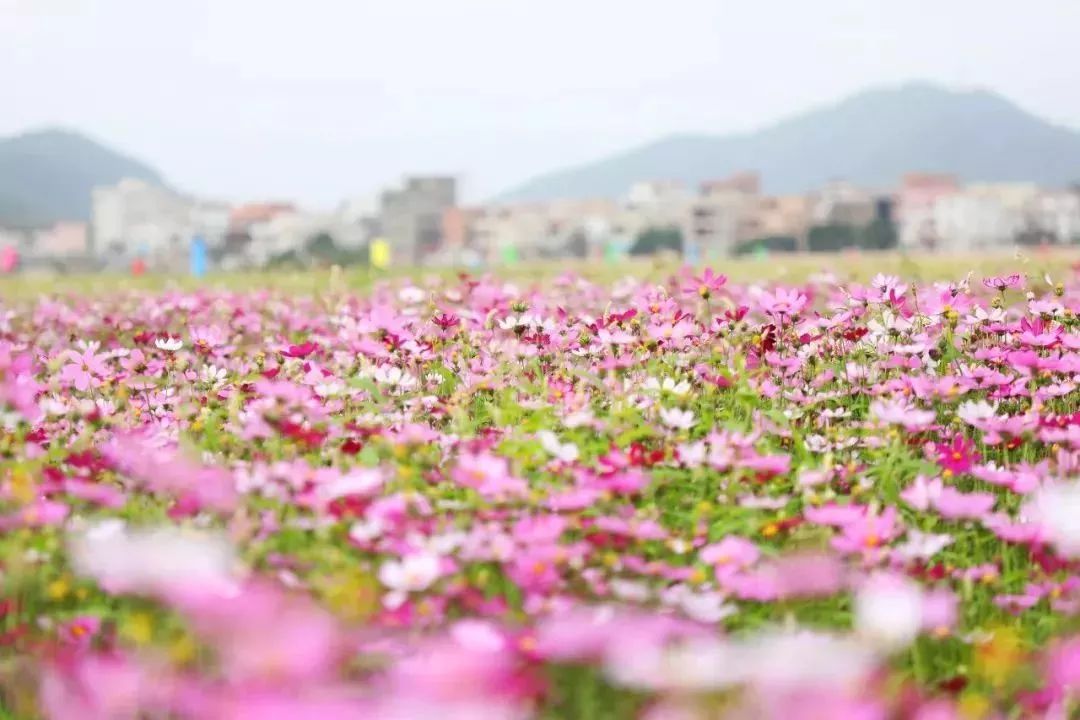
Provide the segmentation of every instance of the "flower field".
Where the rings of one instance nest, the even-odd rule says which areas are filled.
[[[822,275],[784,283],[742,284],[712,271],[677,271],[662,280],[591,281],[571,273],[533,284],[470,276],[419,283],[399,278],[354,295],[339,287],[309,295],[267,290],[142,290],[0,301],[0,718],[257,720],[419,720],[811,718],[835,719],[1068,718],[1080,707],[1080,274],[1061,267],[1052,278],[1034,272],[962,276],[937,284],[881,274],[864,284]]]

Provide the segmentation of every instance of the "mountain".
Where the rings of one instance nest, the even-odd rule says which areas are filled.
[[[922,82],[861,92],[839,102],[798,115],[752,133],[725,136],[675,135],[592,163],[548,173],[528,181],[497,199],[501,202],[539,201],[557,198],[614,197],[624,194],[635,180],[672,179],[694,184],[742,170],[759,170],[764,190],[771,193],[799,193],[808,191],[829,180],[841,178],[872,187],[890,187],[907,171],[953,172],[965,181],[1033,181],[1049,186],[1061,186],[1080,180],[1080,132],[1055,125],[1028,113],[1001,96],[983,90],[955,91]]]
[[[43,227],[61,220],[90,220],[91,191],[94,186],[112,184],[126,177],[141,179],[156,184],[163,184],[162,176],[149,166],[106,147],[77,133],[55,129],[46,129],[0,139],[0,226],[23,227]]]

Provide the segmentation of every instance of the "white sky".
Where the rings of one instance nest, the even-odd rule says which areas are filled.
[[[592,159],[673,132],[725,132],[748,129],[873,85],[923,79],[959,87],[984,86],[1002,93],[1038,115],[1080,128],[1080,61],[1077,54],[1080,0],[278,0],[0,0],[0,136],[48,124],[76,128],[157,166],[177,187],[230,200],[284,198],[329,207],[345,196],[369,193],[411,171],[453,172],[463,176],[466,196],[478,200],[539,172]]]

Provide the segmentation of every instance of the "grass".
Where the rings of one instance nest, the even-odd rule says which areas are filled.
[[[865,282],[878,273],[899,275],[909,281],[923,282],[956,279],[971,270],[978,276],[1022,270],[1031,276],[1060,275],[1072,264],[1080,261],[1080,248],[1058,248],[955,254],[885,252],[773,255],[765,259],[737,258],[712,261],[710,265],[736,282],[769,282],[802,283],[817,273],[830,272],[840,280]],[[26,298],[44,294],[95,296],[122,291],[187,291],[203,287],[241,291],[267,288],[293,294],[315,295],[325,291],[332,285],[363,292],[376,282],[411,277],[421,282],[426,277],[448,278],[460,272],[480,273],[484,271],[453,269],[392,269],[382,273],[361,267],[345,268],[337,278],[330,269],[254,271],[213,273],[200,280],[186,275],[148,274],[137,277],[119,273],[61,275],[37,273],[0,277],[0,298]],[[500,276],[519,283],[543,283],[561,272],[571,271],[604,285],[627,275],[660,283],[681,267],[675,258],[660,257],[609,263],[575,260],[535,262],[496,269]]]

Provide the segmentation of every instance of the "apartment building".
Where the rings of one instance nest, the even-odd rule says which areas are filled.
[[[760,237],[761,227],[758,209],[761,201],[760,178],[757,173],[741,172],[724,179],[702,183],[699,194],[690,205],[690,211],[684,227],[684,252],[694,261],[722,257],[732,254],[740,243]]]
[[[384,191],[380,196],[379,207],[379,218],[382,235],[390,241],[395,262],[406,265],[422,265],[426,258],[437,251],[442,244],[444,212],[457,204],[457,183],[455,178],[439,176],[407,177],[402,187]]]

